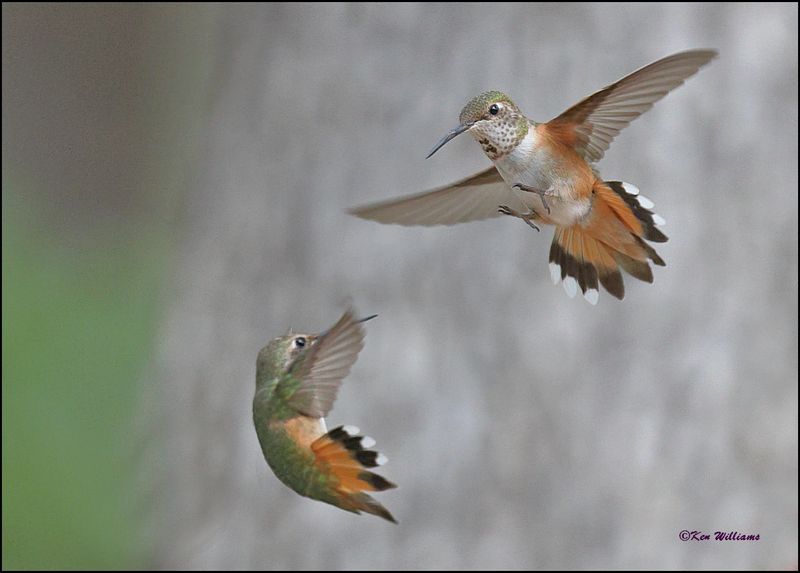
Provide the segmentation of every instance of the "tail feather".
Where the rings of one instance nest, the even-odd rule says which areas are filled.
[[[613,252],[614,259],[623,270],[634,277],[644,282],[652,283],[654,279],[652,271],[648,263],[634,259],[620,252]]]
[[[567,295],[574,296],[579,286],[587,301],[596,305],[599,293],[598,280],[610,294],[620,299],[624,298],[624,286],[617,264],[606,245],[582,232],[578,226],[567,228],[557,228],[550,252],[551,275],[555,283],[562,279]]]
[[[375,443],[370,438],[358,435],[359,429],[348,426],[339,426],[316,440],[310,445],[319,465],[336,480],[335,489],[339,497],[339,505],[344,509],[358,513],[362,511],[382,517],[392,522],[397,523],[391,513],[365,492],[370,491],[382,491],[397,487],[393,483],[367,469],[376,467],[385,463],[386,458],[378,452],[366,449]]]
[[[618,181],[606,181],[605,184],[621,197],[638,220],[642,227],[642,234],[636,234],[647,240],[659,243],[667,242],[668,237],[656,227],[665,225],[666,221],[651,210],[654,205],[650,200],[640,194],[639,189],[631,184]]]
[[[636,240],[640,247],[645,250],[649,259],[653,261],[653,263],[659,266],[666,266],[665,262],[656,252],[653,248],[649,245],[640,237],[636,237]]]
[[[364,493],[357,493],[350,496],[348,500],[351,507],[350,511],[357,513],[364,512],[381,517],[393,523],[399,523],[389,511],[372,497]]]
[[[623,279],[621,274],[618,270],[599,277],[600,282],[608,293],[621,300],[624,298],[625,291]]]
[[[616,181],[604,182],[599,181],[595,184],[592,210],[586,220],[569,228],[557,228],[550,251],[551,276],[556,283],[561,279],[568,294],[573,297],[579,286],[589,303],[596,304],[598,297],[598,283],[619,300],[624,298],[624,284],[620,269],[640,280],[653,283],[653,274],[647,260],[664,267],[666,263],[646,241],[664,242],[668,239],[656,226],[664,224],[664,219],[652,212],[653,202],[639,194],[639,190],[632,185]]]

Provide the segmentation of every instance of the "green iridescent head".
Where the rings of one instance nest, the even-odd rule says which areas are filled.
[[[376,317],[374,314],[358,320],[353,320],[351,311],[347,311],[335,326],[320,333],[312,334],[295,333],[290,330],[286,335],[272,339],[266,346],[261,349],[258,355],[256,369],[256,385],[260,388],[263,384],[274,385],[279,377],[289,371],[295,361],[326,337],[325,336],[345,320],[358,324],[368,321]]]
[[[448,133],[434,148],[427,157],[432,155],[446,143],[461,133],[468,131],[478,140],[487,155],[493,160],[497,159],[513,150],[528,133],[529,122],[519,109],[507,95],[498,91],[487,91],[471,99],[462,110],[459,117],[460,125]]]
[[[287,370],[294,360],[316,342],[318,335],[291,333],[284,336],[271,340],[259,353],[257,361],[257,374],[256,379],[257,385],[275,379]]]
[[[497,115],[504,107],[508,107],[518,111],[517,107],[506,94],[498,91],[487,91],[473,98],[465,105],[460,114],[459,119],[460,123],[476,122],[482,119],[488,120]],[[493,113],[494,108],[498,111]],[[493,109],[493,104],[497,104]]]

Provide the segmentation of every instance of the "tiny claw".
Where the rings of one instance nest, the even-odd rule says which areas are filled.
[[[540,231],[539,227],[534,224],[533,222],[528,219],[523,219],[525,223],[533,229],[538,232],[540,232]]]
[[[530,220],[532,216],[536,215],[535,211],[531,210],[527,213],[521,213],[505,205],[500,205],[498,208],[498,212],[507,215],[515,217],[522,219],[525,223],[538,232],[541,230]]]
[[[517,188],[523,191],[537,194],[540,196],[542,203],[548,214],[550,214],[551,210],[545,198],[545,196],[550,194],[546,191],[543,191],[529,187],[520,183],[515,183],[517,184],[512,185],[512,188]]]

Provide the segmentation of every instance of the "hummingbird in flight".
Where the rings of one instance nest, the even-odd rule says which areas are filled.
[[[342,380],[349,372],[363,346],[364,332],[361,324],[377,315],[357,320],[349,309],[331,328],[320,334],[289,334],[272,340],[258,354],[256,370],[256,388],[253,403],[253,417],[257,435],[266,462],[281,481],[300,495],[328,503],[354,513],[367,512],[397,524],[392,514],[366,492],[383,491],[397,486],[369,470],[385,463],[386,457],[370,449],[376,442],[367,436],[359,436],[359,429],[352,426],[339,426],[328,432],[324,418],[332,407]]]
[[[519,218],[538,232],[538,225],[553,225],[555,232],[549,255],[550,274],[554,283],[561,281],[570,298],[580,289],[590,304],[597,304],[600,285],[620,300],[625,296],[621,270],[647,283],[654,281],[649,261],[664,267],[665,263],[650,244],[668,241],[660,228],[666,221],[651,210],[655,205],[630,183],[602,180],[594,166],[621,130],[718,55],[713,50],[692,50],[671,55],[648,65],[599,90],[546,123],[538,123],[527,118],[507,95],[498,91],[488,91],[471,99],[460,113],[459,124],[435,145],[428,158],[457,135],[468,132],[477,140],[493,165],[477,174],[442,188],[360,207],[349,211],[358,217],[388,224],[433,226],[454,224],[504,215]]]

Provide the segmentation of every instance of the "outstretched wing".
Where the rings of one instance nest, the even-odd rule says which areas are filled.
[[[513,190],[507,185],[493,165],[482,172],[450,185],[422,193],[381,202],[350,210],[350,213],[362,218],[388,224],[397,224],[407,226],[424,226],[449,225],[499,216],[498,206],[505,205],[517,210],[525,209]]]
[[[634,119],[652,107],[654,103],[681,84],[717,55],[714,50],[694,50],[674,54],[650,64],[606,87],[583,100],[546,124],[546,129],[572,146],[589,162],[595,162],[602,158],[615,136]]]
[[[331,329],[320,335],[312,346],[295,360],[288,370],[292,378],[301,382],[288,399],[288,404],[305,415],[318,418],[325,417],[332,407],[343,379],[349,372],[363,346],[364,330],[354,317],[352,311],[348,310]]]

